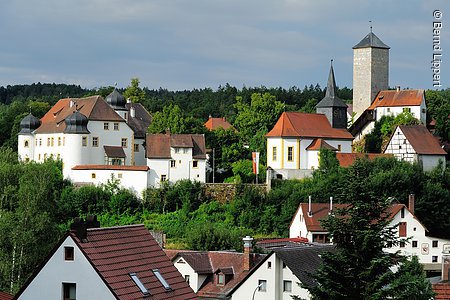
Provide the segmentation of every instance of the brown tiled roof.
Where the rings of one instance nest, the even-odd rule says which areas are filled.
[[[196,296],[161,248],[143,225],[132,225],[119,227],[87,229],[87,242],[81,242],[73,232],[70,234],[77,244],[118,299],[143,299],[143,294],[130,277],[129,273],[136,273],[143,284],[148,289],[150,296],[144,299],[175,299],[181,300],[196,299]],[[172,289],[167,291],[154,274],[152,269],[158,269]]]
[[[274,127],[265,137],[305,137],[322,138],[345,139],[353,140],[353,136],[345,129],[338,129],[331,126],[325,115],[321,114],[311,114],[296,112],[283,112]]]
[[[13,299],[13,295],[11,295],[7,293],[0,291],[0,300],[11,300]]]
[[[243,269],[243,253],[224,251],[210,251],[206,252],[196,251],[183,251],[178,253],[172,260],[179,256],[186,260],[187,263],[193,268],[200,271],[199,274],[208,274],[209,276],[205,283],[200,288],[197,295],[206,299],[215,299],[219,297],[223,297],[228,294],[231,290],[245,278],[249,272]],[[233,275],[232,278],[223,285],[217,285],[213,275],[216,271],[221,271],[227,275]],[[267,256],[264,254],[251,253],[252,257],[252,269]]]
[[[321,225],[321,220],[325,219],[329,215],[330,203],[311,203],[312,215],[310,218],[308,215],[308,211],[309,203],[300,203],[298,208],[291,221],[290,227],[294,221],[296,216],[299,209],[302,209],[303,214],[306,226],[308,231],[317,232],[326,232]],[[393,218],[403,207],[407,209],[406,205],[400,204],[393,204],[388,207],[387,213],[389,218]],[[349,207],[349,204],[333,204],[333,210],[338,209],[344,209]]]
[[[318,139],[314,139],[310,145],[305,149],[308,150],[316,150],[325,149],[329,149],[333,151],[337,151],[338,149],[335,148],[324,141],[323,139],[319,138]]]
[[[210,117],[205,123],[204,125],[207,129],[211,131],[217,129],[217,128],[221,128],[225,129],[232,128],[234,127],[224,118],[216,118]]]
[[[446,282],[441,282],[433,284],[433,289],[436,294],[435,299],[438,300],[449,300],[450,298],[450,282],[448,281]]]
[[[379,157],[390,157],[394,156],[390,154],[370,153],[336,153],[336,157],[338,160],[341,167],[348,167],[354,163],[357,159],[362,159],[366,158],[370,160],[373,160]]]
[[[39,133],[58,133],[63,132],[66,127],[64,119],[76,111],[77,110],[82,114],[88,118],[88,120],[101,121],[125,122],[108,104],[101,96],[90,96],[92,97],[63,99],[59,100],[41,119],[41,126],[34,132]],[[73,104],[71,108],[71,103]]]
[[[412,126],[399,125],[400,129],[403,133],[412,146],[416,153],[426,155],[445,155],[447,154],[441,147],[437,139],[427,130],[425,126],[421,125],[410,125]]]
[[[146,157],[149,158],[158,159],[171,158],[171,154],[170,151],[171,147],[189,148],[193,148],[193,158],[200,159],[206,159],[206,152],[205,139],[203,134],[147,134],[146,145],[147,148],[146,153]]]
[[[135,109],[135,117],[131,117],[131,113],[128,113],[128,118],[127,123],[132,129],[134,133],[134,138],[145,138],[146,133],[148,128],[151,123],[152,119],[151,115],[148,112],[140,103],[127,103],[125,107],[130,111],[131,106]]]
[[[118,146],[106,146],[105,144],[104,149],[105,153],[108,157],[125,158],[126,156],[124,151],[122,147]]]
[[[148,171],[150,167],[146,166],[135,166],[115,165],[77,165],[73,167],[72,166],[72,170],[114,170],[133,171]]]
[[[375,109],[377,107],[384,107],[407,106],[420,106],[424,98],[424,90],[418,89],[420,90],[399,90],[401,91],[393,90],[383,90],[378,93],[371,105],[368,109],[371,110]]]

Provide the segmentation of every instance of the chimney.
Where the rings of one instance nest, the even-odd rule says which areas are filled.
[[[450,279],[450,267],[449,269],[450,263],[450,254],[445,255],[445,253],[442,257],[442,281],[449,281]]]
[[[245,236],[247,237],[243,238],[244,245],[243,264],[243,270],[246,271],[250,270],[251,266],[251,260],[252,252],[251,254],[252,244],[253,238],[249,236]]]
[[[401,87],[400,86],[396,86],[396,91],[399,92]]]
[[[70,100],[69,105],[70,108],[74,106],[74,101],[72,100]]]
[[[414,214],[415,206],[415,194],[411,194],[410,193],[409,198],[408,208],[412,214]]]
[[[312,206],[311,199],[311,195],[309,196],[308,209],[308,217],[312,217]]]
[[[331,214],[333,210],[333,198],[331,195],[330,200],[330,207],[329,214]]]
[[[98,220],[97,222],[97,217],[92,215],[89,215],[86,219],[86,221],[78,217],[73,219],[74,220],[70,227],[70,230],[74,232],[78,238],[82,243],[87,242],[87,229],[92,228],[100,228],[100,224]]]
[[[132,105],[130,108],[130,116],[133,118],[135,118],[135,109]]]

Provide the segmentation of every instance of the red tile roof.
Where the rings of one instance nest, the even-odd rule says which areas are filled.
[[[318,138],[320,139],[314,139],[310,145],[305,149],[308,150],[316,150],[325,149],[329,149],[333,151],[337,151],[338,149],[335,148],[327,143],[322,139]]]
[[[72,170],[113,170],[134,171],[148,171],[150,168],[147,166],[135,166],[115,165],[77,165],[72,168]]]
[[[129,273],[136,273],[143,284],[149,290],[150,296],[145,299],[177,299],[181,300],[196,299],[196,296],[167,256],[154,239],[144,225],[132,225],[107,228],[95,228],[87,230],[87,242],[81,242],[73,231],[71,236],[99,274],[104,280],[118,299],[140,299],[144,298],[142,293],[130,277]],[[167,291],[154,274],[152,269],[158,269],[172,289]]]
[[[362,159],[366,158],[370,160],[373,160],[379,157],[391,157],[394,155],[389,154],[369,153],[336,153],[336,157],[338,160],[341,167],[348,167],[354,164],[354,162],[358,159]]]
[[[328,215],[330,210],[330,203],[311,203],[312,216],[309,218],[308,213],[309,203],[300,203],[298,208],[291,221],[290,227],[294,221],[300,208],[302,210],[306,226],[308,231],[315,232],[326,232],[321,225],[321,220],[325,219]],[[392,204],[388,209],[387,213],[388,213],[390,218],[393,218],[403,207],[407,209],[405,205],[401,204]],[[342,209],[347,208],[351,205],[347,204],[333,204],[333,209]]]
[[[205,122],[204,126],[209,130],[211,131],[217,129],[217,128],[221,128],[225,129],[232,128],[234,127],[224,118],[216,118],[210,117],[207,122]]]
[[[296,112],[283,112],[274,127],[265,137],[303,137],[322,138],[345,139],[353,140],[353,136],[345,129],[332,128],[329,122],[325,115],[321,114],[311,114]]]
[[[7,293],[0,291],[0,300],[11,300],[13,299],[13,295],[11,295]]]
[[[385,107],[406,106],[420,106],[424,98],[424,90],[399,90],[401,91],[393,90],[383,90],[378,93],[371,105],[368,109],[371,110],[375,109],[377,107]]]
[[[433,284],[433,289],[436,294],[435,299],[438,300],[449,300],[450,298],[450,282],[441,282],[439,283]]]
[[[77,110],[89,119],[89,120],[100,121],[125,122],[101,96],[90,96],[92,97],[81,98],[61,99],[41,118],[41,125],[36,131],[36,133],[56,133],[63,132],[66,127],[64,120],[67,117]]]
[[[421,125],[413,125],[409,126],[401,125],[399,127],[415,151],[416,153],[426,155],[447,155],[446,151],[442,149],[440,145],[438,140],[427,130],[425,126]]]
[[[170,159],[171,155],[170,151],[171,147],[189,148],[193,148],[193,158],[198,159],[206,159],[206,153],[205,138],[203,134],[148,134],[146,140],[146,147],[147,145],[146,156],[147,158],[158,159],[163,159],[165,158]]]
[[[243,258],[245,254],[236,252],[222,251],[210,251],[206,252],[198,251],[181,251],[171,260],[173,261],[178,257],[182,257],[198,274],[210,274],[209,279],[202,285],[197,293],[199,297],[203,297],[207,299],[215,299],[222,296],[223,297],[229,293],[233,288],[243,280],[252,269],[266,257],[266,255],[262,254],[251,253],[252,257],[252,268],[248,271],[244,270]],[[219,271],[228,274],[232,273],[233,276],[223,285],[216,285],[215,279],[212,275]],[[176,250],[169,250],[173,252]]]

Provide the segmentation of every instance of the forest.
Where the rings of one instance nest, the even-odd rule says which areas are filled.
[[[151,90],[139,87],[139,79],[133,79],[129,87],[120,91],[127,97],[143,104],[154,117],[148,132],[163,132],[168,128],[175,133],[197,132],[206,134],[207,147],[215,149],[217,168],[223,170],[217,177],[218,181],[234,182],[238,185],[235,197],[222,202],[206,197],[201,184],[197,182],[182,181],[156,189],[150,188],[145,191],[141,200],[127,190],[121,188],[114,178],[103,185],[76,187],[62,177],[61,162],[49,160],[41,164],[19,162],[17,156],[17,136],[20,120],[30,112],[40,118],[60,98],[99,94],[106,97],[114,87],[86,89],[74,85],[40,84],[0,87],[0,225],[0,290],[16,292],[68,228],[74,217],[85,217],[89,214],[97,215],[102,226],[144,223],[148,229],[165,231],[168,239],[167,247],[206,250],[231,249],[241,250],[241,237],[247,235],[258,237],[287,237],[289,223],[299,203],[306,201],[309,195],[317,202],[326,202],[331,195],[340,204],[357,196],[364,180],[364,193],[406,204],[410,193],[416,194],[416,215],[434,236],[450,238],[450,169],[442,166],[431,172],[423,173],[419,166],[389,158],[381,158],[374,161],[363,159],[348,168],[341,168],[333,154],[325,151],[321,154],[321,164],[312,177],[301,180],[275,181],[271,192],[265,193],[244,183],[252,182],[254,178],[251,172],[250,149],[262,151],[260,170],[264,170],[265,135],[284,110],[314,112],[314,106],[325,94],[319,85],[306,87],[301,90],[295,87],[288,89],[259,87],[238,89],[227,84],[214,90],[209,88],[187,91]],[[431,119],[436,120],[436,132],[443,141],[449,141],[450,89],[439,91],[427,91],[427,102]],[[209,115],[227,118],[236,129],[207,132],[203,126]],[[407,116],[401,120],[386,120],[384,124],[378,124],[379,132],[374,132],[372,141],[381,142],[389,126],[411,121]],[[343,88],[338,91],[341,99],[351,100],[351,89]],[[264,180],[264,172],[260,172],[260,181]]]

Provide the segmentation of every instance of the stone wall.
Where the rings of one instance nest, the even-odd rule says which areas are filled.
[[[266,193],[266,184],[245,184],[223,183],[205,183],[203,186],[206,197],[210,197],[222,203],[224,203],[231,200],[235,197],[238,186],[248,186],[259,189],[262,193]]]

